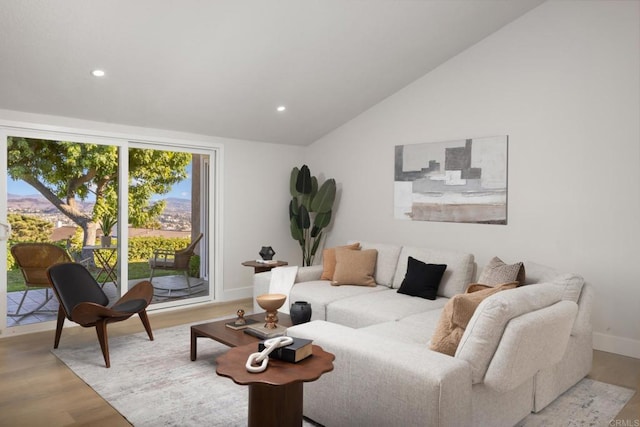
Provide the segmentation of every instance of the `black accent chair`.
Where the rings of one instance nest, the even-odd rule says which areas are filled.
[[[141,281],[131,289],[111,307],[106,307],[110,301],[98,283],[83,265],[75,263],[56,264],[47,269],[47,275],[60,304],[58,314],[54,348],[58,348],[65,317],[85,327],[95,327],[107,369],[110,367],[107,330],[107,324],[125,320],[137,313],[142,322],[150,340],[154,340],[146,309],[153,296],[153,287],[149,281]]]

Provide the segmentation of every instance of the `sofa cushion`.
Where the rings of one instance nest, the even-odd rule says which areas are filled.
[[[441,297],[431,300],[399,294],[396,290],[388,289],[384,291],[364,294],[359,294],[351,297],[333,301],[327,305],[326,311],[327,315],[326,320],[355,328],[359,328],[383,322],[397,320],[413,314],[441,308],[445,305],[447,299]]]
[[[376,250],[372,249],[357,251],[345,248],[336,248],[336,265],[331,284],[335,286],[345,285],[376,286],[375,280],[373,276],[375,270],[376,260],[378,254]]]
[[[527,273],[525,284],[550,283],[560,286],[563,290],[563,299],[577,303],[580,297],[584,283],[583,277],[579,275],[571,273],[561,273],[556,269],[529,261],[525,262]]]
[[[297,283],[292,287],[289,295],[291,301],[306,301],[311,304],[312,312],[311,320],[326,320],[326,307],[329,303],[356,295],[388,290],[388,288],[383,286],[370,287],[366,286],[332,286],[329,281],[316,280],[318,281],[312,281]]]
[[[370,249],[374,249],[378,251],[378,255],[374,277],[377,284],[380,285],[391,287],[394,282],[394,277],[399,255],[401,250],[401,246],[388,244],[367,242],[360,241],[362,250]],[[404,276],[404,271],[406,271],[406,265],[402,272],[401,281]],[[354,243],[354,241],[349,241],[349,243]]]
[[[577,303],[580,297],[584,283],[584,279],[580,276],[575,274],[569,273],[564,273],[566,274],[561,274],[552,279],[550,283],[554,284],[562,288],[562,299],[565,300],[575,302]]]
[[[450,298],[457,294],[463,293],[467,286],[471,282],[474,275],[475,265],[473,255],[459,252],[410,247],[403,247],[399,257],[396,272],[393,283],[393,288],[400,288],[405,273],[407,269],[408,257],[410,256],[426,263],[441,264],[446,264],[447,268],[443,276],[438,290],[437,295]]]
[[[560,361],[565,353],[569,339],[571,328],[577,312],[577,306],[574,302],[566,301],[560,301],[549,306],[523,314],[510,320],[501,339],[500,344],[489,365],[483,383],[502,393],[512,390],[536,374],[540,370],[554,365]]]
[[[406,275],[400,287],[397,292],[408,295],[434,300],[444,272],[447,266],[443,264],[428,264],[409,256]]]
[[[465,294],[459,294],[450,299],[445,306],[442,312],[430,342],[429,349],[453,356],[454,356],[459,343],[470,320],[479,304],[486,298],[496,293],[504,290],[513,289],[517,286],[517,282],[511,282],[493,287],[489,286],[476,284],[470,285]]]
[[[526,275],[524,284],[531,284],[548,282],[557,276],[561,274],[561,272],[551,267],[526,260],[524,264],[526,271]]]
[[[336,247],[332,247],[323,250],[323,269],[321,277],[321,280],[332,280],[334,274],[336,263]],[[337,247],[340,248],[344,248],[354,250],[360,250],[360,243],[357,242],[350,245],[342,246]]]
[[[429,338],[433,333],[443,308],[438,308],[426,311],[404,317],[396,321],[391,321],[375,324],[361,328],[360,330],[371,334],[378,337],[383,337],[386,339],[419,344],[426,347]]]
[[[516,281],[521,285],[525,283],[525,269],[523,263],[519,262],[514,264],[507,264],[497,257],[493,257],[483,269],[477,281],[479,284],[483,284],[491,286]]]
[[[497,348],[507,323],[512,319],[526,313],[555,304],[562,299],[562,289],[555,284],[540,284],[535,286],[522,286],[507,292],[498,292],[483,300],[477,308],[468,324],[456,351],[455,356],[468,362],[472,370],[472,380],[474,384],[482,382],[483,378]]]

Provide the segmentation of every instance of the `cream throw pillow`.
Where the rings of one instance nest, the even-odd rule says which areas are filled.
[[[458,346],[467,326],[477,307],[483,300],[491,295],[504,290],[516,288],[518,282],[513,282],[498,285],[493,287],[479,284],[470,284],[465,294],[460,294],[456,295],[449,300],[444,307],[438,323],[431,339],[429,348],[435,351],[454,356]]]
[[[525,281],[525,269],[523,263],[521,262],[509,265],[504,263],[500,258],[494,257],[484,268],[478,279],[478,283],[490,286],[516,281],[521,285],[523,285]]]
[[[376,286],[375,280],[373,276],[374,274],[378,252],[374,249],[358,251],[344,248],[336,248],[336,264],[332,284],[336,286],[343,285]]]
[[[360,243],[354,243],[352,244],[343,246],[328,248],[323,250],[323,271],[321,276],[321,280],[333,280],[333,277],[336,265],[336,252],[335,254],[337,248],[343,248],[353,250],[360,250]]]

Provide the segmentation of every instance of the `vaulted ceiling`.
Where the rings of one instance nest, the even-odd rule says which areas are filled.
[[[333,130],[543,2],[541,0],[137,0],[0,0],[0,108],[14,110],[268,142],[307,145]],[[103,69],[107,75],[99,78],[90,75],[93,69]],[[275,111],[279,105],[287,108],[281,112]]]

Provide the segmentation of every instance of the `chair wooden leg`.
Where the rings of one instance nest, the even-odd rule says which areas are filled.
[[[59,307],[57,319],[57,323],[54,344],[54,348],[58,348],[59,343],[61,336],[62,331],[64,322],[66,317],[63,308],[61,304]]]
[[[153,341],[154,339],[151,327],[146,310],[144,310],[138,313],[138,314],[146,331],[148,335],[150,340]]]
[[[96,322],[95,328],[98,338],[106,365],[106,369],[110,367],[110,363],[108,343],[107,326],[107,322],[103,320]]]

